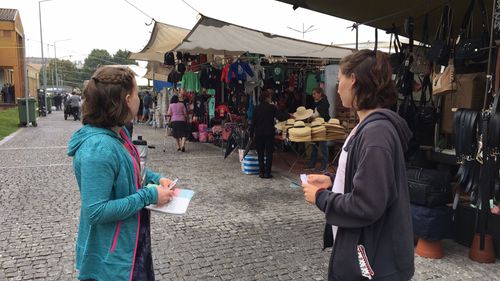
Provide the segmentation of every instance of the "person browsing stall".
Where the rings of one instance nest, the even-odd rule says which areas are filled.
[[[396,113],[388,109],[397,102],[397,93],[391,77],[392,71],[387,54],[378,51],[362,50],[343,58],[340,63],[338,92],[344,107],[356,109],[360,122],[350,134],[341,152],[337,174],[309,175],[302,185],[306,201],[315,205],[326,215],[326,224],[324,236],[324,247],[333,247],[328,270],[328,280],[410,280],[414,273],[414,250],[412,224],[404,155],[412,134],[405,121]]]
[[[181,102],[179,102],[179,97],[175,95],[171,98],[167,113],[170,118],[170,125],[172,129],[172,136],[176,139],[177,147],[177,151],[185,152],[185,145],[187,137],[187,111],[185,105]]]
[[[312,94],[315,104],[315,109],[313,117],[319,117],[323,118],[326,123],[330,120],[329,109],[330,105],[322,88],[317,87],[313,89]],[[312,146],[311,157],[308,166],[304,169],[309,170],[314,170],[317,161],[318,151],[318,146],[321,150],[322,156],[321,166],[319,171],[326,172],[328,167],[329,157],[329,150],[327,141],[317,141],[315,145]]]
[[[129,133],[124,126],[133,120],[139,110],[139,99],[137,85],[132,71],[122,67],[103,67],[96,70],[83,92],[82,121],[84,126],[74,133],[68,143],[68,156],[73,157],[73,167],[80,193],[80,217],[76,247],[76,266],[79,280],[154,280],[154,276],[150,234],[150,211],[143,207],[152,204],[163,205],[172,199],[174,191],[167,188],[173,181],[141,166],[139,153],[131,141]],[[160,184],[153,187],[145,187],[148,183]],[[145,176],[141,178],[141,172],[144,168]]]
[[[259,178],[272,178],[271,170],[273,157],[275,128],[274,125],[278,114],[276,105],[271,104],[271,102],[273,91],[269,89],[263,91],[259,98],[260,104],[255,107],[250,128],[250,135],[255,141],[258,156],[259,168]]]

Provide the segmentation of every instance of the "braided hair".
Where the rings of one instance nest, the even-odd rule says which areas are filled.
[[[82,107],[82,121],[84,125],[89,124],[98,127],[109,128],[115,126],[122,126],[129,122],[132,115],[126,101],[126,96],[132,94],[136,87],[135,75],[130,69],[123,67],[114,67],[108,66],[97,69],[89,81],[83,92],[83,97],[85,101]]]

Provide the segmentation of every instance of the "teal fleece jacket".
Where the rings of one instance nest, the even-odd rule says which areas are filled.
[[[85,125],[73,134],[69,142],[68,155],[73,157],[73,166],[80,192],[81,201],[80,220],[76,245],[76,267],[79,271],[78,279],[95,279],[100,281],[115,280],[130,280],[134,264],[140,218],[139,211],[147,205],[157,203],[157,190],[153,188],[145,188],[137,189],[133,161],[128,151],[124,146],[124,140],[111,130]],[[162,175],[146,170],[146,178],[144,184],[151,183],[158,183]]]

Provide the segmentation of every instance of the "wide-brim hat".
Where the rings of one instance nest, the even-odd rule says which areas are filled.
[[[288,118],[285,122],[285,125],[288,127],[293,127],[295,122],[295,119],[291,118],[289,120]]]
[[[297,111],[292,115],[294,116],[296,120],[304,120],[311,117],[313,114],[313,110],[311,109],[307,109],[303,106],[301,106],[297,108]]]
[[[311,139],[311,128],[306,126],[304,122],[302,121],[296,121],[293,128],[290,128],[288,132],[290,137],[290,140],[295,141],[307,141]]]
[[[280,131],[284,131],[286,128],[286,121],[281,121],[283,122],[279,122],[273,126],[275,127],[275,128]]]
[[[325,123],[323,118],[318,118],[314,119],[311,123],[311,127],[315,127],[324,125],[324,123]]]

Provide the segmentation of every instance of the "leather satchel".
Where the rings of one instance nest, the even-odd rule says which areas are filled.
[[[451,179],[450,172],[431,169],[426,169],[418,167],[407,167],[407,176],[411,203],[422,206],[431,207],[442,206],[452,202],[452,194],[450,185]]]
[[[454,93],[457,91],[457,85],[455,79],[455,69],[453,63],[453,59],[449,59],[448,66],[447,65],[442,73],[434,73],[433,77],[432,88],[432,94],[439,96]]]

